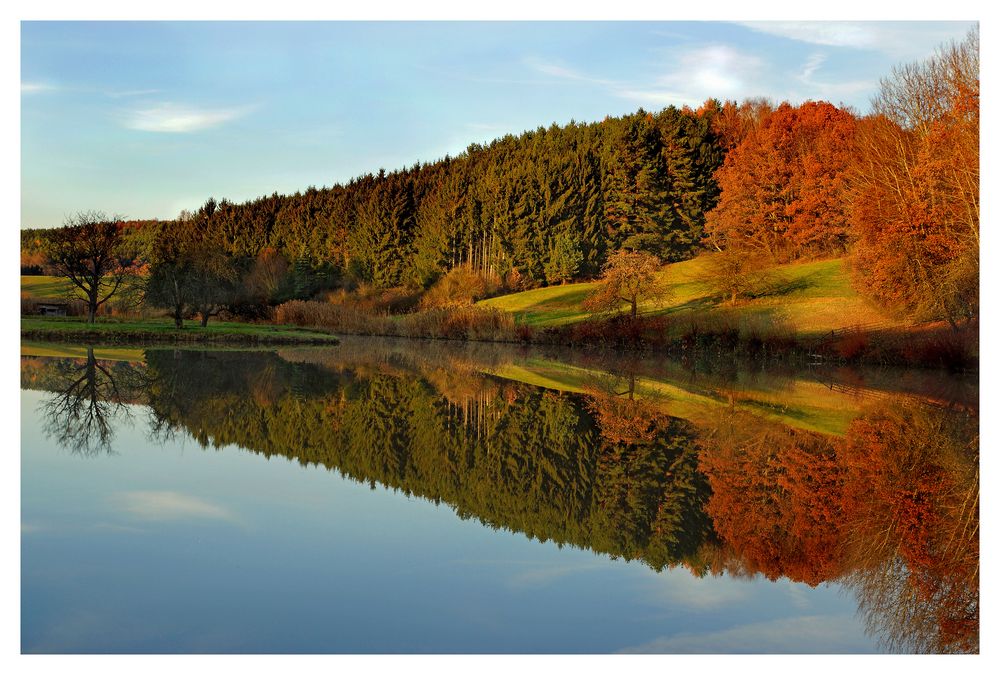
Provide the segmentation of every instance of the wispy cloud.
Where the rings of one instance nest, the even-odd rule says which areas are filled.
[[[717,44],[694,49],[671,50],[660,59],[647,77],[628,80],[617,80],[595,77],[567,66],[534,59],[525,60],[526,65],[541,73],[564,80],[590,84],[604,88],[612,95],[650,106],[683,105],[698,106],[709,97],[736,98],[754,95],[752,88],[767,65],[760,58],[727,45]]]
[[[21,94],[32,94],[57,90],[57,86],[49,83],[39,82],[21,82]]]
[[[809,81],[814,73],[818,70],[827,59],[827,55],[818,53],[809,56],[801,71],[799,78],[805,82]]]
[[[562,64],[531,57],[524,59],[525,65],[540,73],[561,79],[571,80],[604,86],[615,86],[619,84],[613,80],[594,77]]]
[[[142,131],[161,133],[191,133],[215,127],[239,118],[249,113],[253,109],[249,106],[233,108],[199,108],[168,103],[164,103],[149,107],[129,110],[125,116],[124,125],[129,128]]]
[[[796,99],[822,99],[836,102],[868,92],[874,92],[877,88],[877,82],[865,80],[852,80],[839,82],[825,81],[815,77],[827,60],[827,55],[819,53],[809,55],[795,79],[801,86],[802,91],[790,92],[789,98]]]
[[[133,90],[105,91],[105,95],[114,99],[146,96],[159,93],[162,90],[156,89],[137,89]]]
[[[854,617],[847,615],[814,615],[751,623],[720,630],[701,633],[684,632],[660,638],[635,647],[622,650],[623,653],[689,653],[696,654],[715,653],[744,654],[779,653],[856,653],[873,651],[870,642]]]
[[[877,82],[866,80],[837,81],[820,76],[829,59],[826,53],[816,52],[809,55],[799,68],[780,68],[761,56],[726,44],[710,44],[695,48],[673,48],[657,50],[655,59],[646,69],[646,75],[627,80],[614,80],[592,76],[570,66],[527,58],[524,63],[539,73],[571,83],[591,85],[603,89],[610,95],[632,101],[648,108],[658,108],[670,105],[697,107],[710,98],[738,100],[767,94],[776,101],[830,100],[835,103],[854,100],[877,89]]]
[[[926,22],[916,21],[908,22],[794,21],[751,21],[738,23],[754,31],[806,43],[833,47],[872,50],[881,52],[897,58],[920,58],[926,55],[927,45],[940,44],[954,38],[961,38],[966,26],[971,25],[967,22]]]
[[[808,43],[829,46],[869,49],[878,46],[876,25],[854,22],[820,21],[749,21],[740,23],[744,26],[758,32]]]
[[[196,520],[219,520],[237,523],[238,519],[228,509],[193,496],[171,491],[132,491],[114,494],[111,498],[112,506],[138,520],[153,521]]]

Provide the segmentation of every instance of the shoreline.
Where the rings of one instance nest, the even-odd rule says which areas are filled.
[[[73,320],[29,318],[22,317],[20,335],[22,341],[90,343],[100,345],[209,344],[247,346],[262,345],[337,345],[341,341],[334,334],[321,329],[313,329],[291,326],[276,326],[249,324],[219,324],[202,327],[196,324],[177,329],[170,325],[159,323],[129,322],[88,324]]]

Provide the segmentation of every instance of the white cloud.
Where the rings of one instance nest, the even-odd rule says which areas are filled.
[[[915,59],[927,57],[939,45],[953,39],[961,39],[973,23],[967,22],[932,22],[912,21],[908,22],[842,21],[751,21],[738,23],[754,31],[807,43],[833,47],[872,50],[884,53],[898,59]]]
[[[600,86],[613,95],[649,106],[688,105],[695,107],[712,97],[725,98],[739,98],[755,95],[754,84],[767,67],[761,58],[726,45],[708,45],[700,48],[668,52],[656,67],[657,73],[650,77],[627,81],[594,77],[565,66],[533,59],[524,60],[528,66],[541,73],[561,79]]]
[[[21,94],[30,94],[56,90],[56,86],[51,84],[39,82],[21,82]]]
[[[672,609],[680,607],[701,611],[727,606],[733,606],[748,599],[751,587],[746,581],[727,576],[699,578],[682,569],[678,568],[654,577],[643,589],[643,595]]]
[[[110,498],[115,508],[128,514],[137,520],[152,521],[165,521],[203,519],[236,522],[235,516],[225,508],[193,496],[171,491],[132,491],[115,494]]]
[[[562,79],[572,80],[587,83],[603,86],[618,86],[617,81],[594,77],[563,65],[534,58],[524,59],[524,63],[534,70],[543,74]]]
[[[161,91],[158,89],[137,89],[135,90],[107,91],[103,93],[111,98],[124,98],[145,96],[155,94]]]
[[[718,44],[680,51],[669,51],[663,55],[660,73],[650,81],[639,87],[623,87],[616,92],[619,96],[642,103],[661,106],[670,104],[697,107],[708,98],[739,99],[760,94],[760,81],[767,71],[767,64],[758,56],[738,50],[728,45]]]
[[[813,74],[818,70],[827,59],[826,55],[817,53],[809,56],[805,64],[799,77],[802,81],[807,82],[811,79]]]
[[[740,24],[755,31],[803,42],[828,46],[847,47],[868,49],[878,47],[876,24],[830,21],[773,21],[748,21]]]
[[[787,97],[793,100],[815,99],[826,100],[836,103],[869,92],[874,92],[878,86],[877,82],[864,80],[855,80],[840,82],[823,81],[815,77],[827,60],[826,54],[815,53],[809,56],[795,79],[803,86],[803,91],[788,92]]]
[[[195,132],[217,126],[241,117],[251,111],[249,107],[212,109],[183,106],[170,103],[166,103],[147,108],[137,109],[128,112],[124,123],[126,127],[137,130],[161,133],[186,133]]]
[[[688,653],[695,654],[718,653],[740,654],[843,653],[859,653],[872,651],[871,641],[865,636],[862,628],[854,617],[847,615],[816,615],[780,619],[746,624],[726,629],[702,633],[684,632],[660,638],[635,647],[622,650],[623,653]]]

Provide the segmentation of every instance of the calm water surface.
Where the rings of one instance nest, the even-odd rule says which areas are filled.
[[[976,380],[919,372],[871,372],[818,368],[802,372],[699,368],[661,361],[403,341],[348,340],[334,349],[295,348],[268,352],[140,350],[22,345],[22,629],[23,652],[407,652],[663,652],[672,653],[978,651],[978,389]]]

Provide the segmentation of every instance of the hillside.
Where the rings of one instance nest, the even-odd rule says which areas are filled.
[[[661,305],[641,304],[640,309],[646,315],[664,314],[677,319],[676,324],[681,330],[694,322],[706,327],[733,326],[744,331],[759,327],[771,332],[780,331],[806,335],[868,324],[893,325],[892,319],[860,296],[852,286],[845,259],[837,259],[787,264],[776,267],[766,288],[758,296],[732,307],[720,301],[703,280],[708,274],[708,254],[697,258],[668,266],[664,274],[672,292],[670,300]],[[480,305],[512,312],[519,322],[536,327],[558,326],[584,320],[590,316],[580,305],[597,283],[577,283],[536,289],[481,301]]]

